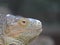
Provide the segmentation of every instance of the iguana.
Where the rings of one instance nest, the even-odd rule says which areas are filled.
[[[42,31],[42,25],[41,21],[40,21],[36,19],[31,18],[27,18],[20,16],[16,16],[9,14],[7,14],[6,17],[7,25],[6,23],[6,28],[3,33],[4,33],[2,36],[4,41],[3,40],[2,42],[2,38],[0,38],[0,45],[22,45],[27,45],[33,40],[37,37],[39,36],[39,35]],[[5,43],[3,44],[3,43],[3,42]]]

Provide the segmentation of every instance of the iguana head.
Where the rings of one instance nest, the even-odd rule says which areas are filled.
[[[27,42],[32,39],[33,39],[39,35],[42,31],[42,25],[41,21],[37,20],[38,19],[28,18],[18,16],[14,16],[9,14],[10,15],[5,16],[7,17],[7,30],[5,30],[5,35],[9,37],[12,37],[19,40],[24,40],[22,41]]]

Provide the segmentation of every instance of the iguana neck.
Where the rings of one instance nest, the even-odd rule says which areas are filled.
[[[34,38],[30,37],[26,37],[20,36],[22,37],[17,37],[16,39],[23,42],[25,44],[23,45],[27,45],[31,42],[36,38],[39,36],[32,37]]]

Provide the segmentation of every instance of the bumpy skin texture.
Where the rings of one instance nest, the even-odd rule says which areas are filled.
[[[7,28],[8,29],[4,30],[4,34],[3,38],[4,36],[5,45],[26,45],[31,41],[37,37],[39,36],[39,35],[42,31],[42,25],[40,21],[32,18],[27,18],[23,17],[15,16],[9,14],[5,17],[7,17]]]

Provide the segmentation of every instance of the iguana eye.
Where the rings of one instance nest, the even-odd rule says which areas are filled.
[[[20,24],[21,22],[21,25],[27,25],[27,21],[25,20],[21,20]]]
[[[22,23],[25,23],[25,21],[22,21]]]
[[[25,27],[29,24],[29,20],[26,18],[21,18],[18,22],[21,27]]]

